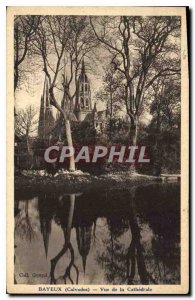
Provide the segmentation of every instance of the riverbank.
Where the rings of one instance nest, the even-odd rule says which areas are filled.
[[[145,175],[137,174],[138,173],[133,174],[129,172],[122,172],[110,173],[97,176],[88,173],[84,173],[80,170],[73,172],[63,171],[56,174],[54,176],[46,174],[44,171],[23,171],[21,174],[15,175],[15,192],[24,194],[39,193],[39,191],[44,191],[48,192],[56,188],[59,190],[64,189],[69,192],[73,192],[82,191],[91,188],[127,188],[150,183],[162,181],[157,177]]]

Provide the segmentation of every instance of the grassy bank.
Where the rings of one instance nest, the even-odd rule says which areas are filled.
[[[42,171],[22,171],[24,172],[15,176],[15,193],[22,193],[35,194],[41,191],[47,191],[55,189],[61,190],[62,189],[71,192],[82,191],[89,188],[127,188],[136,186],[141,184],[145,184],[159,181],[160,179],[156,177],[152,176],[143,175],[137,174],[132,174],[128,172],[111,173],[97,176],[88,173],[84,173],[80,171],[70,172],[65,171],[58,173],[54,176],[46,174]]]

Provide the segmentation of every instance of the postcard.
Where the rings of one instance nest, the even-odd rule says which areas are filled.
[[[117,295],[152,294],[189,294],[189,289],[189,81],[188,68],[187,7],[30,7],[7,7],[7,294]]]

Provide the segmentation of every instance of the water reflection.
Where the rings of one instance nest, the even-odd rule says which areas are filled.
[[[68,194],[56,191],[41,192],[34,198],[27,200],[20,199],[15,201],[15,281],[19,284],[142,284],[179,284],[180,280],[180,202],[179,185],[167,184],[156,184],[141,187],[131,190],[105,190],[101,192],[93,190],[82,193]]]

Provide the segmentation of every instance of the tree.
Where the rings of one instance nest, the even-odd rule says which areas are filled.
[[[115,70],[112,64],[110,64],[103,68],[105,73],[103,77],[103,85],[102,87],[95,96],[98,101],[105,102],[108,116],[109,116],[109,120],[116,116],[119,111],[121,111],[121,105],[120,100],[122,91],[121,90],[121,78],[120,73]]]
[[[61,284],[59,283],[67,284],[67,280],[73,284],[75,284],[74,283],[71,272],[74,269],[76,273],[76,278],[75,283],[78,284],[79,276],[79,272],[78,268],[75,263],[75,256],[73,247],[71,241],[71,235],[73,220],[73,216],[75,208],[75,201],[76,195],[74,194],[70,194],[69,198],[70,200],[70,204],[68,213],[68,217],[66,227],[62,226],[62,228],[64,236],[64,244],[62,248],[58,254],[54,257],[51,260],[51,266],[50,270],[51,284]],[[69,249],[70,255],[70,261],[68,265],[65,269],[63,276],[59,276],[57,279],[55,276],[55,271],[57,264],[62,257],[66,254]]]
[[[71,121],[73,117],[74,104],[78,95],[78,74],[83,60],[97,44],[91,31],[89,21],[86,16],[46,16],[44,20],[38,28],[36,40],[34,44],[35,54],[40,55],[43,63],[43,69],[48,79],[49,85],[50,102],[61,114],[63,117],[65,125],[65,129],[68,146],[72,146],[73,144],[71,130]],[[70,158],[70,170],[74,171],[75,167],[74,154]],[[66,76],[67,73],[70,76]]]
[[[35,36],[36,31],[41,20],[40,16],[27,15],[25,16],[16,16],[14,20],[14,92],[15,92],[25,72],[22,68],[22,64],[29,53],[31,49],[31,43],[33,40]]]
[[[158,77],[169,77],[174,75],[180,73],[179,45],[178,40],[180,33],[181,21],[179,17],[136,17],[122,16],[120,17],[91,17],[90,22],[97,39],[102,43],[112,56],[112,62],[116,70],[122,74],[124,79],[124,100],[127,112],[130,118],[131,124],[131,141],[134,146],[137,142],[137,130],[139,118],[147,89],[153,84]]]
[[[154,93],[153,95],[154,99],[151,106],[150,112],[153,117],[149,129],[154,139],[154,144],[152,148],[154,157],[154,164],[155,168],[154,171],[156,175],[160,175],[162,167],[178,170],[180,167],[180,121],[181,117],[180,106],[181,91],[180,84],[180,80],[178,79],[167,80],[163,78],[159,78],[152,86]]]
[[[20,236],[22,239],[26,239],[27,241],[31,242],[36,238],[36,234],[39,229],[39,222],[37,222],[38,220],[34,214],[32,218],[32,211],[33,211],[32,207],[29,206],[30,202],[31,201],[27,200],[24,202],[24,206],[20,209],[15,218],[15,231],[16,235]]]
[[[157,131],[160,133],[162,129],[167,130],[167,131],[172,130],[175,126],[179,127],[180,123],[180,115],[181,117],[180,109],[181,87],[181,83],[178,78],[174,79],[168,79],[170,80],[159,78],[152,86],[154,93],[153,95],[154,99],[151,106],[150,111],[153,117],[153,121],[156,125]]]
[[[30,152],[29,143],[29,136],[37,130],[38,119],[37,114],[37,109],[31,105],[25,109],[19,110],[16,116],[15,127],[15,131],[18,136],[25,136],[26,138],[28,153]]]

